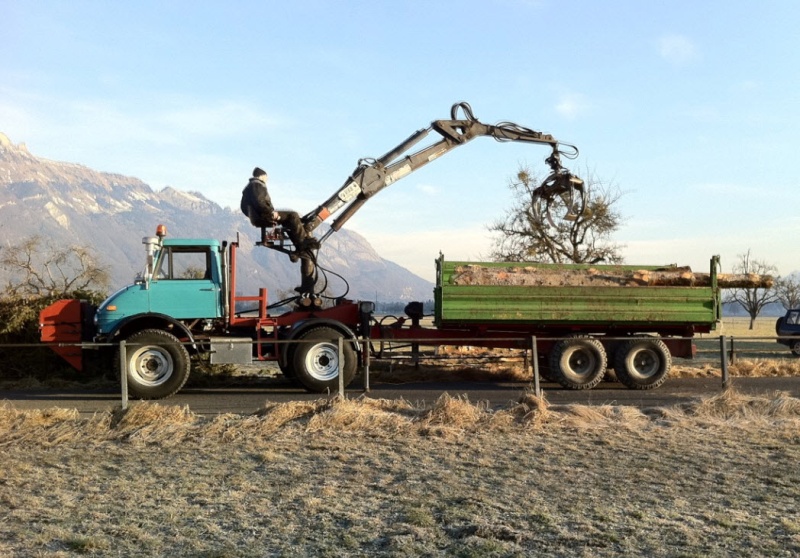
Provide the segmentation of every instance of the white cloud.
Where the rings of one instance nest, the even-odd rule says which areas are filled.
[[[426,184],[419,184],[415,187],[419,192],[428,196],[434,196],[438,195],[440,189],[432,185]]]
[[[697,188],[713,194],[723,194],[727,196],[761,195],[764,191],[763,187],[751,186],[741,184],[723,183],[700,183]]]
[[[633,265],[655,265],[672,263],[680,265],[689,265],[693,270],[705,272],[709,269],[709,263],[711,255],[721,255],[722,272],[730,272],[738,260],[739,255],[751,249],[754,256],[776,266],[779,274],[787,274],[799,268],[793,251],[787,251],[782,244],[784,237],[795,235],[800,229],[800,222],[771,227],[761,227],[756,234],[748,223],[735,223],[725,226],[724,222],[714,224],[713,230],[691,232],[680,238],[667,238],[643,240],[638,238],[620,238],[619,241],[626,246],[622,251],[626,263]]]
[[[245,103],[233,102],[224,102],[217,104],[208,105],[198,104],[192,106],[180,108],[168,108],[155,115],[155,119],[165,124],[170,128],[178,132],[217,138],[221,136],[225,137],[244,132],[274,128],[280,124],[277,119]]]
[[[739,91],[748,93],[753,92],[758,92],[762,89],[761,82],[754,80],[745,80],[740,82],[735,85],[735,89]]]
[[[696,59],[698,54],[694,44],[687,36],[673,34],[661,36],[658,40],[658,50],[661,57],[668,62],[677,66],[682,66]]]
[[[584,95],[576,93],[567,93],[562,95],[555,107],[557,112],[561,115],[570,120],[573,120],[588,110],[589,105]]]

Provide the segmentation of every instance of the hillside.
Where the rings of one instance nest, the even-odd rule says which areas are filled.
[[[157,224],[164,223],[172,237],[214,238],[232,240],[239,236],[241,242],[239,282],[244,292],[254,292],[260,287],[269,287],[271,301],[299,283],[299,268],[283,254],[255,246],[258,232],[237,209],[222,208],[199,193],[171,187],[156,191],[137,178],[96,171],[81,165],[38,158],[30,153],[24,144],[14,144],[0,132],[0,231],[7,246],[34,235],[50,238],[58,245],[82,245],[91,247],[102,263],[111,270],[113,288],[128,283],[143,266],[144,256],[141,238],[152,235]],[[320,265],[345,278],[349,285],[348,298],[374,300],[377,294],[382,301],[425,300],[432,298],[432,284],[396,264],[380,257],[363,237],[351,231],[341,229],[324,244],[319,257]],[[338,296],[344,295],[347,288],[343,281],[331,275],[329,293]],[[5,284],[7,272],[0,269],[0,280]]]

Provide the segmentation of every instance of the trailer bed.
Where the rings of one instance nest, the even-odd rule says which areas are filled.
[[[721,316],[720,293],[714,282],[706,286],[542,286],[503,284],[458,284],[455,278],[464,266],[476,266],[475,262],[449,261],[440,258],[437,262],[437,282],[435,290],[435,322],[438,327],[472,324],[524,324],[530,326],[557,326],[580,325],[612,328],[622,326],[646,330],[657,330],[667,327],[684,327],[697,330],[711,330]],[[553,264],[480,262],[478,265],[512,274],[529,265],[554,273],[582,271],[609,275],[632,270],[665,269],[664,266],[557,265]],[[716,272],[715,263],[712,259],[712,277]]]

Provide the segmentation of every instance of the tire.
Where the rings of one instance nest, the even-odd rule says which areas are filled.
[[[567,339],[556,343],[550,355],[550,368],[555,380],[567,389],[584,390],[593,388],[603,379],[607,365],[607,355],[601,343],[595,339],[586,337]]]
[[[278,360],[278,366],[285,378],[292,383],[297,384],[297,379],[293,368],[294,346],[290,344],[286,346],[285,353],[285,361],[283,358]],[[283,364],[284,360],[287,364]]]
[[[664,383],[671,368],[671,355],[665,344],[660,339],[636,339],[621,344],[615,354],[614,368],[618,379],[622,384],[631,389],[645,390],[657,388]]]
[[[552,383],[558,383],[555,375],[550,368],[549,365],[545,366],[540,364],[539,368],[539,372],[540,380],[545,382]]]
[[[352,343],[347,340],[343,343],[343,354],[344,360],[343,367],[338,351],[337,339],[344,337],[342,333],[330,327],[317,327],[307,331],[298,338],[300,342],[294,348],[291,355],[291,362],[292,372],[297,382],[310,392],[330,392],[338,390],[340,369],[341,367],[345,386],[349,385],[355,376],[358,363],[357,354],[353,347]]]
[[[791,351],[792,354],[796,357],[800,357],[800,340],[790,340],[789,343],[789,347]]]
[[[132,397],[140,399],[163,399],[175,394],[185,385],[190,373],[190,358],[187,350],[174,335],[162,330],[148,329],[136,333],[127,338],[126,357],[127,368],[126,373],[129,393]],[[118,370],[120,358],[117,353],[116,365]]]

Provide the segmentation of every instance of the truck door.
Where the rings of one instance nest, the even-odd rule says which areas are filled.
[[[209,246],[164,246],[154,276],[150,284],[150,311],[165,314],[179,319],[192,318],[215,318],[221,316],[220,276]]]

